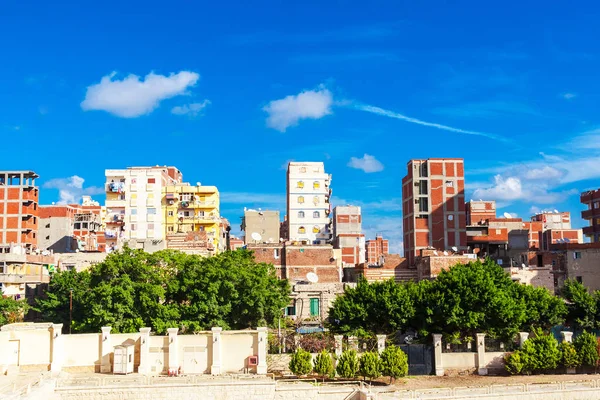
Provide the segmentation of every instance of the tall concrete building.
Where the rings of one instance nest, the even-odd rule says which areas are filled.
[[[589,226],[583,228],[583,234],[591,240],[591,242],[600,242],[600,189],[592,190],[581,193],[580,198],[581,203],[585,205],[588,209],[582,211],[581,215],[583,219],[588,221]]]
[[[365,262],[365,237],[362,231],[362,221],[361,208],[358,206],[336,206],[333,210],[333,246],[337,249],[341,249],[343,263],[347,266],[356,266]]]
[[[281,224],[279,211],[245,209],[240,228],[244,233],[244,244],[255,243],[278,243],[280,240],[280,224]],[[260,239],[254,240],[251,235],[256,234],[260,235]]]
[[[21,248],[28,252],[37,247],[38,237],[38,207],[39,191],[34,181],[39,177],[34,171],[0,171],[0,253],[7,253],[16,246]]]
[[[331,193],[331,175],[326,173],[322,162],[289,162],[287,176],[287,221],[289,240],[293,241],[306,242],[313,244],[323,244],[331,241],[331,221],[330,217],[331,209],[330,199]]]
[[[410,266],[414,265],[420,250],[428,248],[434,248],[440,250],[450,250],[456,246],[459,251],[467,249],[466,242],[466,219],[464,195],[464,159],[452,158],[411,159],[407,166],[407,174],[402,181],[404,252]]]
[[[126,169],[112,170],[106,170],[106,242],[109,250],[121,247],[125,242],[132,248],[140,248],[150,251],[160,250],[166,247],[164,226],[165,218],[162,213],[162,191],[165,186],[178,184],[182,182],[182,174],[176,167],[157,166],[155,167],[130,167]]]

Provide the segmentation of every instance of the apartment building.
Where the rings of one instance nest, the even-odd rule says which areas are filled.
[[[588,208],[580,213],[583,219],[588,221],[589,226],[583,228],[583,234],[591,240],[591,242],[600,242],[600,189],[583,192],[580,196],[580,202]]]
[[[389,255],[389,241],[383,238],[382,234],[377,234],[375,239],[366,241],[366,261],[367,265],[371,266],[375,266],[384,265],[385,261],[385,256]]]
[[[289,162],[287,173],[287,231],[290,240],[299,242],[324,244],[330,242],[332,237],[330,213],[331,209],[330,199],[331,195],[331,175],[326,173],[323,162]]]
[[[450,250],[455,247],[460,251],[466,250],[466,219],[464,195],[464,160],[457,158],[431,158],[410,160],[407,165],[407,174],[402,181],[404,252],[410,266],[414,266],[419,250],[429,248],[434,248],[440,250]]]
[[[39,177],[34,171],[0,171],[0,253],[9,253],[11,248],[16,246],[29,252],[37,247],[38,237],[38,211],[39,191],[34,181]]]
[[[244,209],[244,215],[240,227],[244,234],[244,244],[255,243],[260,243],[264,242],[269,243],[278,243],[280,240],[280,226],[281,224],[279,211]]]
[[[155,167],[130,167],[126,169],[106,170],[106,215],[105,219],[106,227],[105,235],[108,251],[119,248],[125,243],[132,248],[140,248],[150,252],[166,248],[164,224],[166,220],[162,212],[163,201],[162,200],[163,188],[169,185],[175,185],[182,182],[182,174],[176,167],[157,166]]]
[[[163,200],[161,214],[164,222],[161,226],[163,230],[162,234],[167,240],[167,248],[205,255],[211,255],[223,250],[223,243],[221,236],[220,200],[218,189],[214,186],[204,186],[199,183],[193,185],[179,182],[163,186],[161,196]],[[158,217],[155,221],[155,226],[158,226]]]
[[[336,206],[333,210],[333,247],[341,250],[342,258],[342,262],[348,267],[354,267],[365,262],[365,236],[362,232],[362,221],[361,208],[358,206]]]
[[[473,225],[479,225],[484,224],[487,220],[491,219],[496,218],[496,202],[492,200],[490,201],[485,200],[481,200],[477,201],[472,200],[467,202],[465,206],[466,214],[466,223],[468,226]]]

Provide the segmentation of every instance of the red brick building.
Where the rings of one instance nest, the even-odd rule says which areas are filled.
[[[410,160],[407,165],[407,174],[402,181],[404,252],[410,266],[414,265],[419,250],[429,248],[447,250],[457,247],[459,251],[467,250],[466,237],[466,219],[464,195],[464,160],[457,158],[432,158],[421,160]]]
[[[379,234],[377,234],[375,239],[366,241],[366,263],[368,266],[381,265],[382,263],[382,256],[389,255],[389,240],[385,239]]]
[[[343,263],[348,267],[356,266],[365,262],[365,237],[362,231],[362,221],[361,208],[358,206],[336,206],[333,211],[333,247],[341,250]]]
[[[20,246],[29,251],[37,247],[38,219],[38,207],[39,191],[37,186],[35,186],[35,180],[39,177],[34,171],[0,171],[0,253],[5,253],[9,252],[11,247],[16,246]]]
[[[600,242],[600,189],[598,189],[581,193],[580,198],[581,203],[587,206],[587,210],[582,211],[581,215],[583,219],[588,221],[589,226],[583,228],[583,233],[586,237],[590,238],[591,242]]]

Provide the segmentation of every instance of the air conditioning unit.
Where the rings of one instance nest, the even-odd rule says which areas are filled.
[[[252,367],[253,366],[257,366],[258,364],[258,356],[249,356],[248,359],[248,366]]]

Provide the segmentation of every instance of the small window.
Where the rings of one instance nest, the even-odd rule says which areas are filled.
[[[154,230],[154,225],[153,223],[149,223],[147,227],[148,230]]]
[[[172,226],[168,226],[168,232],[173,232],[174,231],[174,227]]]
[[[37,210],[37,203],[34,203],[34,210]]]
[[[450,180],[446,180],[448,181],[445,181],[445,185],[446,187],[450,187],[453,188],[454,186],[454,182]]]
[[[150,184],[154,184],[156,183],[156,179],[154,178],[148,178],[147,183]]]
[[[136,193],[132,193],[131,196],[131,200],[137,200],[137,195]]]
[[[82,222],[82,229],[88,229],[88,223],[84,222],[83,224]]]
[[[298,199],[298,203],[302,203],[300,204],[304,203],[304,198],[303,196],[299,196]]]
[[[300,170],[301,173],[306,173],[306,167],[301,167]]]
[[[81,223],[75,223],[74,225],[74,229],[77,230],[81,229]]]
[[[137,211],[139,211],[135,208],[132,208],[131,211],[131,215],[137,215]]]
[[[137,183],[137,179],[136,178],[132,178],[131,183],[133,185],[135,185]]]
[[[155,215],[156,213],[156,208],[148,208],[147,210],[147,214],[150,215]]]
[[[174,211],[170,210],[169,212],[168,210],[168,216],[174,216]]]
[[[131,231],[135,231],[137,228],[136,224],[131,224],[130,229]]]
[[[600,202],[594,202],[593,204],[593,208],[595,209],[600,208]]]
[[[425,195],[428,193],[427,186],[427,180],[419,180],[419,184],[418,182],[419,188],[419,195]]]
[[[305,233],[305,228],[303,227],[299,227],[298,229],[298,233],[303,234]]]
[[[132,354],[129,354],[129,363],[132,363]]]
[[[299,211],[298,214],[298,218],[304,218],[305,216],[305,215],[304,211]]]
[[[315,205],[319,203],[320,201],[319,197],[318,196],[314,196],[313,198],[313,202]]]
[[[304,182],[302,181],[298,181],[297,184],[297,188],[304,188]]]
[[[279,259],[280,257],[280,249],[274,249],[274,257],[275,259]]]
[[[320,232],[320,228],[318,226],[314,226],[313,229],[313,233],[318,233]]]
[[[577,282],[581,284],[582,284],[582,276],[577,276],[576,279]]]
[[[154,200],[154,195],[153,193],[149,193],[147,196],[147,200]]]
[[[574,252],[574,259],[579,259],[583,258],[581,256],[581,252]]]
[[[33,238],[36,238],[36,234],[35,231],[33,234]]]
[[[320,212],[318,211],[314,211],[313,214],[313,218],[320,218]]]
[[[495,232],[496,230],[496,235],[498,235],[502,234],[502,230],[500,229],[496,229]]]
[[[419,212],[428,212],[428,200],[425,196],[425,198],[420,198],[418,199],[419,207]]]
[[[50,223],[46,224],[45,228],[46,226],[46,228],[50,228],[50,224],[48,224]]]
[[[35,216],[33,219],[33,223],[36,224],[37,220],[37,219]]]
[[[50,236],[46,236],[46,240],[49,240],[50,238]]]
[[[313,189],[319,189],[320,187],[320,182],[318,181],[314,181],[313,184]]]

